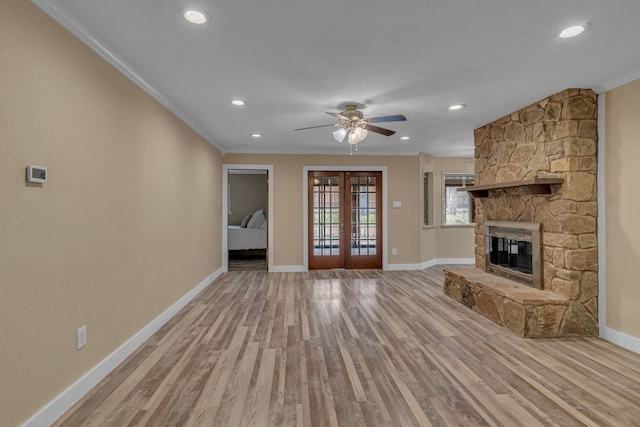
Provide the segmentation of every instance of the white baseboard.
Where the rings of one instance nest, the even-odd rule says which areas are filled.
[[[419,270],[423,269],[422,264],[388,264],[384,271],[402,271]]]
[[[443,264],[470,264],[475,265],[475,258],[440,258],[436,259],[436,264],[442,265]]]
[[[306,271],[304,266],[302,265],[274,265],[273,270],[273,272],[302,272]]]
[[[385,271],[400,271],[421,270],[439,264],[475,264],[475,258],[440,258],[438,259],[434,259],[420,263],[412,264],[387,264]],[[303,265],[274,265],[273,272],[303,272],[307,271]]]
[[[438,264],[437,259],[431,259],[433,260],[426,261],[421,263],[420,266],[421,268],[419,269],[425,269],[434,266]]]
[[[52,424],[131,354],[210,284],[222,274],[221,268],[207,277],[194,288],[147,325],[116,350],[108,356],[67,389],[55,398],[22,425],[24,427],[35,427],[48,426]]]
[[[23,427],[34,427],[47,426],[53,423],[148,339],[194,298],[223,273],[221,268],[206,278],[188,293],[157,317],[120,347],[102,361],[23,424]],[[633,352],[640,354],[640,338],[634,337],[610,328],[604,327],[603,339]],[[418,270],[441,264],[474,264],[475,260],[471,258],[442,258],[426,261],[420,264],[389,264],[387,270],[391,271],[404,270]],[[274,272],[304,272],[304,266],[293,265],[287,266],[274,266]]]
[[[618,331],[607,327],[605,327],[604,330],[603,339],[619,346],[633,352],[640,354],[640,338],[635,337]]]
[[[410,270],[420,270],[428,268],[436,265],[445,264],[475,264],[475,258],[437,258],[430,260],[426,261],[419,264],[388,264],[386,269],[387,271]]]

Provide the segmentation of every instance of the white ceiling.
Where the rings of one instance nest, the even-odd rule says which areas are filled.
[[[348,101],[360,104],[366,117],[393,114],[405,114],[408,121],[379,124],[398,132],[390,137],[372,134],[359,146],[359,154],[414,154],[421,151],[437,156],[472,156],[474,129],[547,96],[570,87],[606,89],[625,78],[639,77],[640,0],[346,0],[33,0],[41,7],[127,74],[223,152],[323,153],[348,154],[349,145],[332,140],[330,127],[294,132],[296,128],[336,122],[324,111],[340,111]],[[182,17],[182,9],[193,7],[207,11],[213,19],[203,27],[189,24]],[[563,28],[578,23],[591,23],[590,29],[575,39],[560,39],[556,36]],[[465,103],[467,108],[453,113],[445,108],[452,103]],[[242,108],[230,106],[230,99],[243,98],[248,104]],[[265,135],[260,139],[250,138],[253,131]],[[409,142],[398,139],[405,134],[412,136]]]

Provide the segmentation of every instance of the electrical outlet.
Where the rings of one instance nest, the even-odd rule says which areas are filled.
[[[397,248],[392,248],[392,256],[396,256],[398,253],[398,252]]]
[[[76,344],[77,350],[79,350],[86,346],[87,342],[87,336],[86,325],[83,325],[83,326],[77,329],[76,332]]]
[[[205,261],[204,263],[205,267],[208,267],[208,257],[205,257]]]

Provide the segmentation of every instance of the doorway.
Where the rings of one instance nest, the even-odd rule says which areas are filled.
[[[309,269],[381,269],[383,265],[382,230],[382,173],[377,171],[309,171],[307,179],[308,183],[308,257]]]
[[[273,178],[273,165],[258,165],[228,164],[223,166],[222,229],[222,258],[224,272],[235,269],[273,271]]]

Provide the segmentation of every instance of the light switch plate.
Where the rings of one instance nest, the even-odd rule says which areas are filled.
[[[392,203],[392,207],[395,208],[401,208],[402,206],[402,202],[400,201],[393,201]]]
[[[79,350],[86,346],[87,340],[87,338],[86,325],[83,325],[83,326],[77,329],[76,332],[76,344],[77,350]]]

